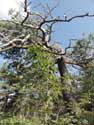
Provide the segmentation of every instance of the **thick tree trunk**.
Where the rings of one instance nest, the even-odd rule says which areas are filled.
[[[65,78],[68,75],[68,71],[66,66],[65,61],[64,59],[63,56],[57,59],[57,65],[58,65],[58,69],[60,74],[60,77],[61,77],[62,88],[63,87],[62,92],[63,93],[63,99],[64,99],[64,101],[70,102],[69,101],[75,100],[73,99],[72,93],[70,91],[67,91],[67,88],[71,89],[72,86],[72,84],[71,84],[71,80]],[[65,89],[64,89],[65,88]]]
[[[62,83],[64,79],[63,78],[66,73],[68,73],[65,63],[65,61],[63,57],[61,57],[57,59],[58,69],[61,77],[61,81]]]

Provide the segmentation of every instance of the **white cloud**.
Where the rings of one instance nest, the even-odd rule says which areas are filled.
[[[0,18],[5,19],[9,18],[9,17],[8,13],[10,9],[16,9],[14,10],[19,11],[21,3],[22,2],[25,0],[0,0]]]

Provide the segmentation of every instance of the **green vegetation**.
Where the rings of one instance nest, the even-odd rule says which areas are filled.
[[[52,35],[52,27],[55,22],[46,22],[46,18],[43,20],[37,13],[34,17],[38,16],[38,19],[34,18],[36,20],[31,20],[30,16],[25,22],[17,21],[18,17],[15,17],[15,23],[12,17],[12,21],[6,21],[4,22],[0,21],[0,54],[3,58],[7,60],[5,64],[1,67],[0,72],[0,81],[2,84],[0,87],[3,92],[0,92],[0,125],[93,125],[94,121],[94,46],[94,35],[90,34],[87,39],[84,35],[81,39],[75,41],[75,45],[73,47],[69,46],[66,50],[70,49],[64,53],[60,52],[63,50],[59,45],[55,46],[55,44],[50,43],[50,39],[46,39]],[[69,71],[71,67],[72,71]]]

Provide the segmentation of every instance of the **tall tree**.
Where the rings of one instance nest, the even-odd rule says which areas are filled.
[[[0,42],[1,40],[0,49],[1,55],[8,60],[7,64],[1,70],[1,78],[2,82],[6,82],[9,85],[7,89],[9,91],[5,95],[3,104],[1,110],[3,113],[2,118],[6,116],[13,116],[17,117],[18,116],[29,119],[35,116],[39,118],[43,124],[48,124],[67,125],[71,124],[74,125],[84,124],[82,119],[83,117],[83,108],[85,111],[88,107],[87,103],[83,103],[83,99],[87,99],[82,97],[87,93],[87,89],[85,85],[85,81],[87,77],[87,72],[91,74],[93,65],[93,50],[92,46],[94,37],[90,35],[88,41],[84,38],[80,40],[77,40],[77,44],[71,48],[71,43],[64,51],[59,45],[50,43],[53,30],[53,24],[60,22],[69,22],[76,18],[93,17],[93,15],[87,13],[82,15],[77,15],[70,18],[65,19],[61,19],[57,17],[54,18],[52,15],[52,9],[48,7],[47,13],[43,15],[39,13],[28,10],[28,0],[24,0],[24,10],[26,14],[26,18],[19,18],[19,14],[14,15],[10,21],[0,21]],[[77,65],[81,73],[80,77],[72,75],[72,73],[69,73],[67,64],[75,66]],[[89,83],[90,83],[91,87],[93,83],[92,75],[90,75]],[[69,54],[67,49],[73,50]],[[91,88],[90,86],[90,90],[89,95],[92,91]],[[78,90],[77,85],[81,86]],[[88,100],[93,98],[91,96]],[[87,120],[84,118],[86,123]]]

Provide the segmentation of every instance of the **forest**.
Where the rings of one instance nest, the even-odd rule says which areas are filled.
[[[74,39],[70,39],[67,47],[63,47],[63,45],[58,42],[54,42],[52,39],[54,32],[55,27],[58,23],[62,25],[65,23],[68,23],[76,19],[76,22],[79,18],[83,19],[87,17],[91,19],[94,15],[94,14],[86,13],[69,17],[68,18],[65,14],[63,18],[53,15],[53,11],[57,8],[58,4],[52,6],[51,8],[50,5],[40,5],[40,8],[43,8],[41,12],[37,10],[33,11],[31,7],[32,1],[24,0],[22,6],[25,16],[22,16],[21,11],[16,13],[14,9],[10,9],[9,14],[11,18],[6,20],[0,19],[0,58],[3,58],[4,62],[0,68],[0,125],[94,125],[94,33],[89,33],[88,37],[83,33],[81,37]]]

